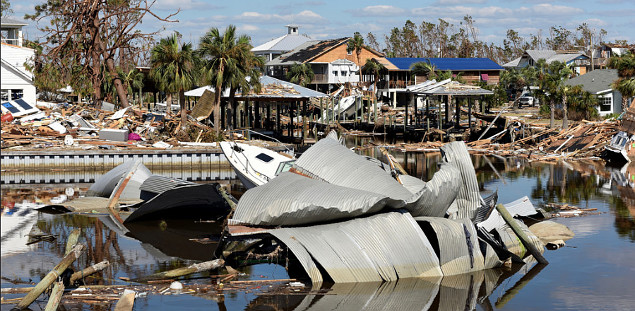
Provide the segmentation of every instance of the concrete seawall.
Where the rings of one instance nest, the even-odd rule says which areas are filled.
[[[209,149],[198,149],[146,150],[70,150],[4,151],[0,154],[1,168],[1,184],[63,183],[88,183],[92,182],[103,173],[126,161],[139,159],[154,173],[171,177],[195,181],[223,180],[236,178],[227,160],[219,148]]]

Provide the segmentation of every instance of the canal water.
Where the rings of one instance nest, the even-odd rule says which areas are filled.
[[[547,208],[547,203],[565,203],[583,208],[597,208],[597,212],[580,217],[554,219],[570,228],[576,235],[565,247],[544,253],[550,264],[543,267],[532,263],[507,269],[493,269],[477,273],[440,279],[404,280],[396,283],[327,285],[323,288],[311,288],[308,282],[301,286],[287,282],[264,282],[268,280],[289,279],[284,263],[262,263],[239,269],[238,283],[224,282],[223,290],[163,292],[164,283],[141,289],[142,295],[135,300],[134,310],[359,310],[363,309],[400,310],[633,310],[635,303],[635,181],[628,168],[614,169],[590,162],[531,163],[526,160],[476,155],[473,158],[483,197],[497,190],[501,204],[527,195],[536,207]],[[221,224],[194,219],[188,220],[147,221],[130,226],[127,233],[122,232],[101,214],[85,215],[37,213],[24,219],[18,228],[2,239],[1,288],[31,287],[62,259],[67,235],[76,227],[82,230],[82,241],[88,248],[73,267],[84,267],[108,259],[112,266],[95,278],[87,278],[87,284],[128,285],[121,277],[135,278],[212,259]],[[2,185],[3,206],[35,200],[46,201],[61,194],[77,196],[85,192],[90,184],[37,184],[33,185]],[[428,181],[437,170],[439,154],[408,153],[394,152],[395,156],[410,174]],[[115,300],[87,300],[64,298],[63,307],[67,310],[112,310]],[[219,278],[208,273],[200,273],[181,281],[189,288],[193,286],[218,289]],[[28,245],[27,235],[34,226],[56,237],[54,241],[44,241]],[[47,295],[43,295],[30,307],[34,310],[45,309]],[[238,181],[230,180],[233,194],[238,197],[244,190]],[[5,300],[20,297],[25,294],[1,294]],[[1,310],[11,310],[12,304],[2,304]],[[376,151],[361,149],[361,153],[373,155]]]

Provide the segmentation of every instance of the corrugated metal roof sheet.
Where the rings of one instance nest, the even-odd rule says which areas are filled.
[[[294,237],[290,235],[290,231],[286,230],[275,230],[270,233],[277,238],[285,242],[285,244],[294,255],[300,263],[307,273],[315,287],[319,288],[319,286],[323,281],[322,275],[310,254],[302,244],[297,241]]]
[[[452,218],[460,219],[467,218],[471,220],[475,219],[478,210],[481,206],[481,198],[478,183],[473,165],[465,143],[461,141],[456,141],[444,145],[441,149],[442,156],[445,162],[457,168],[461,173],[461,177],[463,181],[463,185],[459,191],[455,201],[456,209],[452,208],[450,212]]]
[[[327,272],[336,283],[393,281],[401,278],[435,276],[440,276],[441,272],[438,259],[427,238],[409,213],[392,212],[375,215],[365,218],[357,218],[345,222],[307,227],[273,229],[270,233],[279,238],[286,244],[289,239],[293,239],[300,243],[310,254]]]
[[[459,191],[463,184],[460,171],[456,167],[443,162],[440,168],[418,193],[415,195],[420,197],[414,204],[410,204],[406,208],[410,211],[413,216],[421,216],[444,217],[450,207],[457,197]],[[400,178],[404,183],[404,187],[407,183],[411,183],[408,178],[415,178],[410,176],[401,176]]]
[[[233,216],[233,221],[257,225],[300,225],[313,223],[346,219],[380,211],[385,207],[400,208],[406,204],[402,201],[393,200],[383,195],[366,191],[333,185],[316,179],[312,179],[293,173],[285,172],[263,185],[248,190],[240,199]]]
[[[401,70],[409,70],[412,65],[419,62],[428,62],[433,65],[439,70],[446,71],[446,70],[457,71],[468,71],[491,70],[503,70],[505,69],[489,58],[387,58],[391,63]]]
[[[468,219],[462,219],[454,220],[437,217],[417,217],[416,220],[420,222],[428,222],[435,232],[438,243],[441,269],[444,276],[453,275],[476,271],[484,269],[484,258],[481,252],[476,231],[472,222]]]
[[[503,205],[513,217],[518,216],[526,216],[535,215],[537,212],[535,208],[527,196],[521,198],[512,202],[504,204]],[[478,226],[483,228],[488,231],[505,226],[506,222],[505,221],[497,210],[493,210],[489,218],[479,223]]]
[[[155,195],[175,188],[188,185],[196,185],[196,183],[164,176],[158,175],[151,175],[141,184],[140,189],[143,196],[145,191]],[[150,199],[152,197],[145,197],[144,200]]]
[[[294,167],[299,171],[312,177],[316,177],[334,185],[372,192],[388,197],[399,200],[412,201],[413,195],[393,178],[375,164],[358,155],[335,140],[328,137],[319,141],[310,148],[306,150],[303,154],[295,163]]]

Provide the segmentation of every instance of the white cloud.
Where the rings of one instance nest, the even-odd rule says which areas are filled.
[[[440,0],[436,3],[439,5],[447,5],[466,4],[481,4],[486,2],[486,0]]]
[[[234,18],[237,20],[252,23],[292,23],[313,24],[321,22],[324,22],[324,18],[318,14],[312,11],[308,10],[304,10],[296,14],[288,14],[284,15],[278,14],[264,14],[257,12],[244,12]]]
[[[360,10],[350,10],[351,14],[355,16],[363,16],[367,17],[380,16],[398,16],[403,15],[407,12],[404,9],[389,5],[376,5],[374,6],[369,6],[365,7]]]
[[[240,32],[253,32],[258,31],[261,29],[257,26],[248,24],[244,24],[239,26],[238,26],[237,30]]]

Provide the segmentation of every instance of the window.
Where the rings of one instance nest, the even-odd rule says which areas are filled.
[[[333,71],[333,75],[336,76],[338,76],[338,71]]]
[[[611,112],[612,110],[612,96],[610,95],[606,95],[604,96],[600,96],[598,97],[598,101],[600,109],[600,112]]]
[[[2,101],[14,100],[19,99],[23,97],[23,90],[21,89],[2,89],[1,98]]]
[[[266,154],[262,153],[261,153],[257,155],[256,158],[262,160],[262,161],[267,163],[274,159],[270,156]]]
[[[291,169],[295,162],[295,160],[292,160],[288,161],[280,163],[276,171],[276,176],[283,172],[289,171]]]
[[[341,71],[341,76],[346,77],[347,76],[347,72],[345,71]]]

